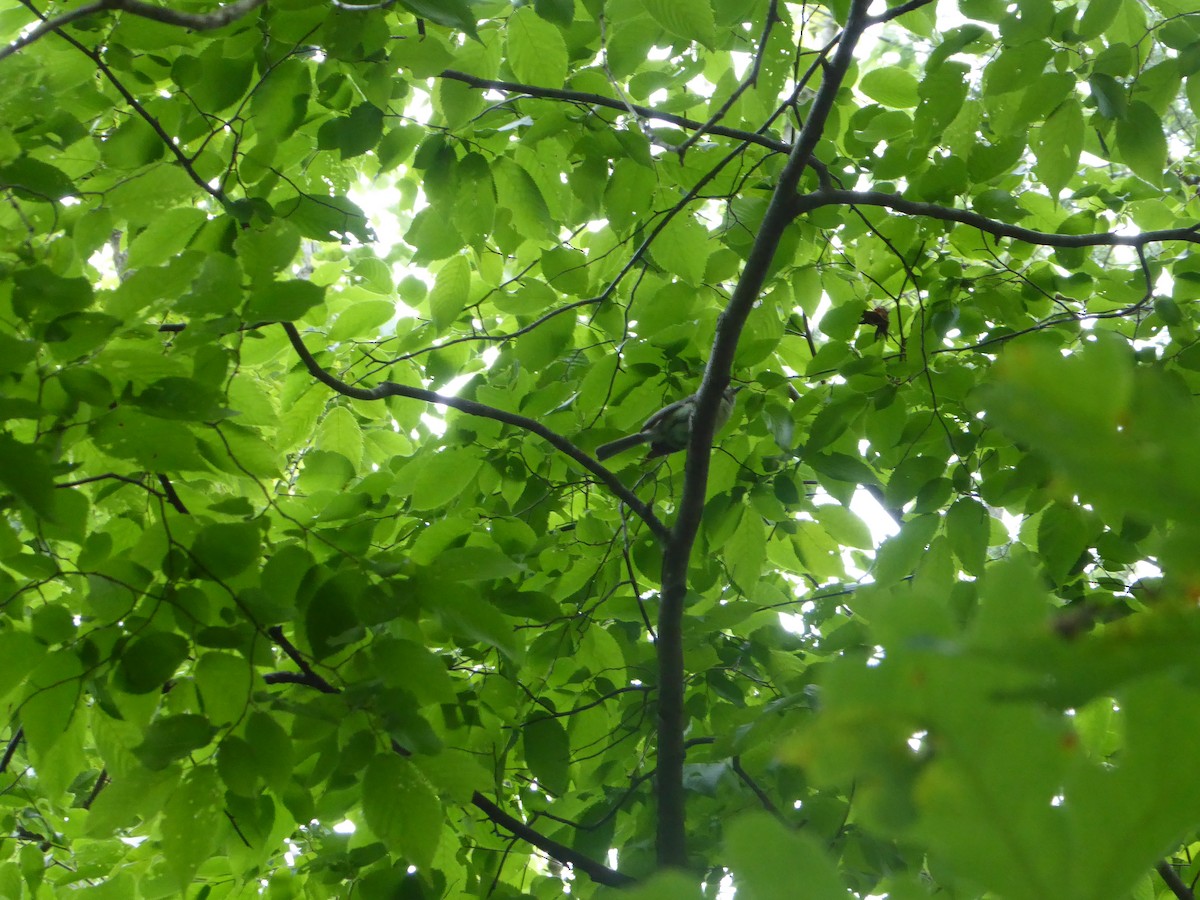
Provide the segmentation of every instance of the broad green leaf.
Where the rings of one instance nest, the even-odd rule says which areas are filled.
[[[221,796],[216,769],[210,765],[193,768],[173,793],[165,806],[161,823],[162,839],[162,851],[167,870],[180,887],[187,884],[201,864],[207,861],[217,846],[221,835]]]
[[[1037,130],[1031,146],[1037,159],[1036,171],[1054,196],[1060,194],[1076,171],[1083,143],[1084,123],[1081,108],[1077,100],[1071,99],[1061,104]]]
[[[55,517],[55,494],[50,466],[35,447],[18,441],[6,433],[0,435],[0,483],[39,514],[53,521]]]
[[[195,538],[192,551],[202,574],[221,579],[230,578],[244,571],[260,557],[260,531],[251,523],[219,523],[205,527]]]
[[[362,430],[353,413],[343,405],[330,410],[321,423],[316,436],[316,443],[319,448],[328,452],[337,453],[349,460],[356,471],[361,463],[363,452],[363,443]]]
[[[324,289],[307,281],[295,281],[274,282],[261,286],[253,291],[246,304],[245,317],[251,322],[290,322],[300,318],[312,308],[322,303],[324,296]]]
[[[25,739],[33,751],[39,754],[47,754],[63,736],[74,717],[82,714],[76,707],[80,697],[82,668],[74,654],[68,651],[57,651],[43,658],[30,675],[25,685],[24,700],[21,706],[21,720]]]
[[[275,205],[275,213],[298,229],[303,237],[323,241],[338,239],[345,241],[352,237],[367,244],[375,239],[361,207],[344,196],[338,195],[316,198],[304,195],[286,198]]]
[[[944,527],[947,536],[956,556],[966,572],[976,577],[983,576],[990,534],[990,517],[985,507],[977,501],[969,498],[963,498],[954,503],[947,512]]]
[[[181,635],[169,632],[152,632],[136,639],[123,650],[117,664],[117,685],[121,690],[134,694],[142,694],[162,690],[166,682],[172,678],[190,650],[189,642]]]
[[[914,108],[919,104],[918,82],[911,72],[899,67],[891,66],[871,70],[860,80],[859,89],[868,96],[886,106],[901,109]]]
[[[131,750],[147,769],[162,770],[172,763],[207,745],[215,734],[215,729],[207,718],[195,714],[185,713],[156,719],[146,730],[143,741]]]
[[[433,324],[439,332],[443,331],[455,321],[468,303],[471,278],[470,266],[466,258],[460,255],[452,258],[439,269],[433,287],[429,293],[428,298]]]
[[[560,31],[548,21],[537,14],[532,6],[515,10],[509,18],[506,33],[506,47],[511,65],[519,81],[529,84],[547,86],[560,86],[565,81],[567,69],[567,50]]]
[[[203,655],[197,660],[194,676],[204,707],[204,711],[209,720],[219,726],[237,721],[246,711],[253,685],[251,669],[247,661],[231,654],[211,652]]]
[[[568,790],[570,782],[570,742],[563,725],[555,718],[543,716],[529,720],[521,730],[523,751],[526,762],[534,778],[553,796],[564,796]]]
[[[245,738],[256,761],[258,774],[273,791],[282,795],[291,781],[295,752],[291,738],[279,723],[267,713],[256,711],[247,718],[245,729]]]
[[[711,250],[711,238],[707,229],[686,213],[675,216],[655,238],[651,250],[655,260],[665,269],[681,278],[690,285],[697,285],[702,281],[708,257]]]
[[[842,900],[852,895],[843,884],[836,867],[819,841],[807,835],[790,830],[764,812],[750,812],[740,816],[729,824],[725,835],[726,853],[740,894],[752,900],[784,900],[795,896],[798,890],[815,900]]]
[[[715,29],[713,11],[709,0],[642,0],[645,9],[660,25],[673,35],[700,43],[706,47],[712,47],[715,39]]]
[[[390,851],[419,868],[428,866],[432,861],[439,843],[443,822],[443,813],[440,801],[424,775],[410,762],[392,754],[382,754],[374,757],[367,767],[362,784],[362,810],[368,826]]]
[[[1125,115],[1117,120],[1116,127],[1117,145],[1123,160],[1139,176],[1154,185],[1161,185],[1167,167],[1167,144],[1162,122],[1152,108],[1143,102],[1134,100],[1130,103],[1125,111]]]
[[[1116,17],[1121,5],[1121,0],[1089,0],[1075,29],[1080,38],[1084,40],[1090,40],[1103,34]]]

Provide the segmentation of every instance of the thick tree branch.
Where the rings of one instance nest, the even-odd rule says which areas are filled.
[[[1200,224],[1191,227],[1145,232],[1138,234],[1096,233],[1071,235],[1043,232],[997,221],[972,211],[907,199],[899,195],[876,191],[858,191],[824,188],[798,197],[798,212],[803,213],[831,205],[847,205],[883,207],[907,215],[954,222],[973,227],[999,238],[1010,238],[1028,243],[1059,248],[1078,248],[1096,246],[1128,246],[1138,248],[1147,244],[1168,241],[1181,241],[1200,244]]]
[[[682,625],[689,561],[702,516],[718,405],[730,378],[738,342],[750,310],[758,299],[782,235],[798,213],[796,193],[801,175],[809,164],[853,56],[860,35],[868,23],[866,12],[869,0],[852,0],[847,21],[804,125],[783,168],[738,283],[719,322],[713,348],[698,394],[678,515],[663,554],[660,610],[656,650],[659,664],[657,853],[660,866],[686,866],[685,796],[683,782],[685,714],[684,709],[684,662]]]
[[[46,19],[28,33],[0,50],[0,61],[38,40],[49,33],[57,31],[74,22],[104,12],[122,11],[140,17],[170,25],[202,31],[223,27],[242,17],[268,1],[266,0],[240,0],[205,14],[182,12],[137,0],[97,0],[51,19]]]
[[[1155,869],[1171,891],[1178,900],[1195,900],[1195,894],[1191,889],[1179,876],[1168,862],[1164,860],[1156,863]]]
[[[489,819],[530,844],[542,850],[558,861],[571,864],[573,868],[586,874],[597,883],[614,887],[628,886],[636,882],[631,876],[609,868],[570,848],[541,834],[523,822],[510,815],[482,794],[477,791],[472,796],[472,804],[483,812]]]
[[[365,401],[381,400],[391,396],[410,398],[453,408],[465,413],[509,424],[538,435],[594,475],[610,489],[614,495],[632,509],[661,541],[666,538],[667,530],[651,508],[643,502],[609,470],[571,442],[534,419],[505,411],[474,401],[386,381],[370,389],[356,387],[345,383],[321,367],[304,343],[295,325],[289,322],[281,323],[300,359],[315,378],[342,395]]]

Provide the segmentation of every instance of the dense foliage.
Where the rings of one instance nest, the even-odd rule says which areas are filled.
[[[0,446],[0,896],[441,898],[574,896],[812,898],[856,896],[1109,900],[1191,895],[1200,822],[1200,383],[1199,16],[1191,0],[919,0],[869,7],[865,0],[400,0],[356,5],[333,0],[19,2],[0,11]],[[688,452],[648,461],[636,450],[597,463],[594,450],[698,389]],[[730,423],[713,428],[729,380],[741,387]]]

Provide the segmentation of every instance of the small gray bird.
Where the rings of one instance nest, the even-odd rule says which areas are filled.
[[[692,419],[697,395],[692,394],[661,409],[650,416],[639,431],[600,446],[596,451],[597,459],[604,460],[633,447],[645,443],[650,445],[647,458],[663,456],[685,449],[690,441]],[[732,411],[736,393],[740,389],[731,385],[725,388],[717,413],[716,428],[721,428],[728,420]]]

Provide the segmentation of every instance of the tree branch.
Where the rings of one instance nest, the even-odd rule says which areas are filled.
[[[702,515],[718,405],[729,382],[738,342],[747,318],[762,289],[783,232],[799,212],[795,196],[801,175],[809,164],[853,56],[860,35],[868,23],[866,10],[870,0],[852,0],[845,26],[804,125],[783,168],[739,280],[719,322],[713,348],[698,394],[687,458],[679,512],[663,554],[657,652],[659,672],[657,813],[657,853],[660,866],[684,867],[687,861],[683,772],[685,758],[684,665],[682,624],[689,562]]]
[[[302,683],[307,684],[325,693],[333,694],[339,693],[339,689],[332,685],[325,679],[313,670],[311,666],[299,651],[286,636],[280,626],[273,626],[268,629],[268,635],[301,670],[302,676],[287,677],[293,673],[270,673],[275,677],[268,676],[267,681]]]
[[[1178,900],[1195,900],[1194,892],[1189,887],[1179,876],[1174,869],[1165,859],[1155,864],[1155,870]]]
[[[96,1],[63,14],[52,19],[45,19],[31,31],[0,50],[0,61],[52,32],[56,32],[74,22],[103,12],[122,11],[140,17],[170,25],[202,31],[223,27],[242,17],[268,1],[266,0],[240,0],[205,14],[187,13],[153,5],[142,0],[96,0]]]
[[[558,861],[572,865],[576,870],[584,872],[596,883],[614,887],[628,886],[636,882],[632,877],[603,865],[563,844],[546,837],[518,819],[508,814],[477,790],[472,797],[472,804],[483,812],[489,819],[530,844],[542,850]]]
[[[750,69],[737,87],[724,102],[710,117],[707,121],[694,130],[693,134],[676,149],[682,159],[684,153],[707,133],[711,132],[743,93],[752,85],[756,84],[773,26],[779,21],[778,12],[778,0],[771,0],[756,54]]]
[[[660,540],[664,540],[669,532],[648,505],[643,502],[617,478],[615,474],[565,438],[534,419],[505,411],[474,401],[386,381],[370,389],[354,387],[340,380],[321,367],[304,343],[299,332],[293,323],[283,321],[281,324],[304,365],[315,378],[342,395],[365,401],[376,401],[391,396],[406,397],[453,408],[468,414],[491,419],[514,426],[538,435],[594,475],[610,489],[614,495],[634,511]]]
[[[758,145],[776,152],[787,153],[792,149],[787,143],[761,134],[714,124],[710,126],[697,120],[635,104],[627,105],[621,101],[595,93],[542,87],[507,81],[481,78],[456,70],[445,70],[437,77],[459,81],[473,87],[522,94],[541,99],[553,99],[604,107],[626,113],[631,110],[638,115],[650,119],[656,119],[693,130],[705,130],[710,133]]]
[[[23,726],[16,730],[7,745],[2,757],[0,757],[0,773],[6,772],[15,753],[17,747],[24,737]]]
[[[798,212],[803,213],[831,205],[850,205],[883,207],[902,214],[955,222],[973,227],[999,238],[1010,238],[1028,243],[1059,248],[1078,248],[1096,246],[1120,246],[1141,247],[1147,244],[1175,240],[1200,244],[1200,224],[1191,227],[1145,232],[1138,234],[1094,233],[1074,235],[1043,232],[993,220],[972,211],[907,199],[899,195],[876,191],[858,191],[823,188],[798,198]]]
[[[908,0],[908,1],[877,15],[870,17],[869,24],[880,24],[894,19],[909,12],[930,4],[934,0]]]
[[[230,204],[223,191],[212,186],[197,173],[191,161],[168,133],[157,119],[152,116],[115,75],[97,52],[88,48],[71,35],[57,28],[53,28],[61,37],[90,59],[96,67],[121,95],[129,105],[152,129],[194,183],[221,204],[222,208],[228,210]],[[27,0],[21,2],[37,14]],[[0,51],[0,61],[6,55],[4,51]]]

